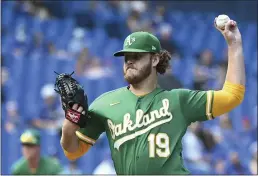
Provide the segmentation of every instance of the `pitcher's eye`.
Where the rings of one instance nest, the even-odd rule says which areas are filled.
[[[136,53],[134,57],[137,59],[138,59],[142,58],[145,54],[146,53]]]

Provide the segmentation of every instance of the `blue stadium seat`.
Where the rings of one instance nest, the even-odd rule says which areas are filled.
[[[56,153],[58,148],[57,145],[57,144],[60,145],[60,138],[58,136],[57,131],[53,129],[48,129],[50,130],[41,130],[41,151],[43,155],[46,155],[50,156]]]
[[[121,50],[123,45],[120,45],[121,43],[122,42],[116,39],[112,39],[110,38],[106,40],[106,46],[104,47],[102,53],[103,51],[103,56],[104,58],[108,58],[113,57],[114,52],[119,51],[117,50]]]
[[[200,52],[203,48],[203,43],[207,36],[205,35],[206,25],[202,23],[200,23],[200,24],[196,30],[192,32],[192,36],[190,40],[189,41],[189,48],[187,48],[191,51],[190,52],[194,54],[195,53],[196,53]]]
[[[55,41],[60,37],[59,32],[60,34],[61,28],[59,26],[59,22],[60,24],[59,20],[53,19],[49,20],[45,23],[48,24],[45,26],[48,26],[44,29],[45,33],[46,41]]]
[[[4,1],[2,5],[3,9],[2,7],[2,14],[3,18],[2,19],[2,23],[3,27],[7,30],[12,30],[13,21],[15,17],[14,11],[12,10],[12,6],[10,6],[10,3],[12,3],[15,1]]]
[[[104,29],[98,28],[97,28],[92,31],[92,35],[91,52],[95,55],[100,57],[100,59],[104,60],[105,58],[103,54],[103,48],[106,48],[108,44],[109,46],[109,41],[107,37],[107,35]]]
[[[183,62],[184,62],[184,71],[179,78],[181,81],[184,87],[189,88],[191,88],[193,83],[193,67],[192,67],[195,63],[195,59],[191,57],[187,57],[189,58],[185,58]]]
[[[171,63],[172,67],[172,74],[176,76],[177,77],[179,77],[181,74],[183,64],[182,63],[184,62],[179,59],[172,59],[172,65]]]

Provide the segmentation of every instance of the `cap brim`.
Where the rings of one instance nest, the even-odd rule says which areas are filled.
[[[39,143],[35,143],[25,142],[21,142],[22,145],[31,145],[35,146],[40,145]]]
[[[115,53],[114,54],[115,58],[116,57],[124,56],[125,53],[140,52],[146,52],[146,53],[151,51],[142,50],[138,49],[125,49],[120,51],[119,51]]]

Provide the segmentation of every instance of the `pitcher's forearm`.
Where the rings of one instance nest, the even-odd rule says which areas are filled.
[[[234,84],[239,84],[245,86],[245,67],[244,60],[242,43],[232,43],[228,45],[228,68],[227,70],[226,81],[230,82]]]
[[[61,140],[60,142],[63,149],[67,151],[72,153],[73,152],[77,151],[77,150],[79,146],[79,141],[78,137],[77,137],[75,132],[80,128],[76,126],[70,122],[66,119],[65,118],[64,123],[62,129],[62,135]]]
[[[64,134],[64,132],[62,132],[61,142],[60,142],[62,146],[63,149],[67,151],[72,153],[76,151],[77,151],[77,150],[79,146],[79,140],[75,133],[75,131],[73,135],[69,134]]]

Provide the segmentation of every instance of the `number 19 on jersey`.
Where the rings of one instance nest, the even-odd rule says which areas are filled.
[[[165,133],[160,133],[156,134],[150,133],[148,137],[149,147],[149,157],[152,158],[157,157],[155,156],[162,157],[168,157],[170,154],[169,141],[170,143],[168,135]]]

